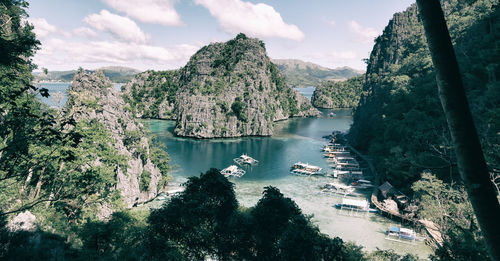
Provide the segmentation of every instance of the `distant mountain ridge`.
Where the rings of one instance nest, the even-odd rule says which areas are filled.
[[[340,67],[333,69],[321,66],[317,64],[296,59],[272,59],[272,62],[276,64],[281,72],[283,74],[288,85],[295,87],[318,86],[322,81],[329,80],[345,80],[362,74],[365,72],[348,67]]]
[[[106,67],[102,67],[98,69],[94,70],[86,70],[87,72],[92,73],[99,70],[103,71],[105,76],[109,78],[112,82],[121,83],[125,83],[129,81],[137,74],[142,71],[132,68],[128,67],[116,66],[108,66]],[[50,71],[46,74],[43,72],[37,72],[33,73],[37,81],[43,81],[64,82],[68,82],[72,81],[77,71],[78,70],[69,70],[67,71]]]

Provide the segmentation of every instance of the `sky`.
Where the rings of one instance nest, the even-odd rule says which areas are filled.
[[[395,12],[403,11],[415,1],[412,0],[225,0],[30,0],[28,11],[28,22],[34,26],[37,37],[42,43],[33,60],[41,68],[52,70],[69,70],[79,68],[94,69],[105,66],[125,66],[143,70],[151,69],[158,70],[176,69],[185,65],[191,55],[203,46],[215,42],[227,41],[241,32],[251,37],[259,38],[265,42],[268,56],[275,59],[299,59],[331,68],[346,66],[361,70],[367,69],[363,59],[368,58],[373,46],[373,41],[383,30]]]

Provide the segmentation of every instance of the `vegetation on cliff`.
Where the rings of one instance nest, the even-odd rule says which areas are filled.
[[[328,68],[312,63],[294,59],[272,59],[272,62],[278,66],[278,68],[284,77],[287,85],[294,87],[306,87],[311,86],[318,87],[322,82],[332,80],[344,80],[358,76],[363,72],[347,67],[341,67],[333,69]]]
[[[179,85],[178,79],[180,75],[178,71],[172,70],[174,71],[147,71],[137,75],[128,83],[122,86],[123,98],[128,105],[127,109],[132,111],[136,117],[163,119],[176,119],[175,108],[176,95]]]
[[[436,191],[427,191],[430,195],[434,195],[434,202],[444,208],[441,212],[434,211],[426,213],[433,215],[430,219],[443,219],[439,223],[442,227],[445,243],[437,252],[443,260],[474,259],[479,260],[487,256],[469,205],[460,193],[452,190],[462,191],[450,135],[437,93],[436,79],[423,29],[418,16],[417,8],[414,4],[404,12],[396,14],[381,36],[377,38],[369,61],[360,104],[355,110],[353,124],[349,134],[351,143],[374,158],[374,162],[381,176],[402,189],[409,191],[409,184],[420,179],[423,172],[430,172],[451,186],[446,188],[436,187]],[[492,178],[499,175],[497,170],[500,163],[498,134],[500,130],[498,108],[499,93],[500,85],[497,79],[500,75],[497,47],[500,39],[500,9],[497,1],[482,0],[470,2],[447,0],[442,2],[466,89],[471,108],[491,173]],[[427,199],[421,205],[424,209],[433,205]],[[467,250],[471,245],[478,246],[474,251]],[[417,189],[416,199],[422,200]],[[447,196],[446,205],[440,200]],[[463,206],[458,212],[455,206]],[[422,179],[431,179],[423,175]]]
[[[194,54],[186,65],[178,71],[162,72],[155,72],[149,71],[138,75],[123,88],[125,100],[138,117],[169,119],[177,119],[175,131],[176,135],[203,138],[248,136],[253,135],[263,136],[272,135],[274,122],[292,117],[314,116],[319,113],[306,98],[288,86],[275,64],[267,57],[264,43],[257,39],[248,38],[243,34],[239,34],[236,38],[224,43],[215,43],[204,47]]]
[[[377,40],[372,52],[368,66],[366,81],[360,103],[354,114],[354,122],[350,134],[351,142],[359,148],[375,157],[375,163],[382,174],[393,183],[402,186],[410,183],[418,178],[422,170],[429,169],[439,177],[449,181],[456,178],[455,161],[445,120],[437,94],[437,87],[430,57],[423,33],[423,28],[418,19],[416,7],[412,6],[405,12],[396,14],[383,33]],[[498,155],[498,112],[499,84],[497,79],[500,74],[495,46],[499,38],[499,9],[496,1],[482,0],[469,4],[458,1],[444,1],[444,8],[463,75],[469,100],[490,166],[495,169],[500,163]]]
[[[362,75],[343,81],[325,81],[320,84],[315,90],[313,94],[311,99],[311,103],[316,107],[323,108],[354,108],[358,105],[362,90],[365,77],[366,76]]]
[[[153,198],[165,184],[168,167],[168,155],[162,150],[157,149],[147,138],[141,125],[137,123],[132,114],[124,110],[124,103],[119,94],[102,72],[90,74],[82,70],[78,71],[70,88],[67,106],[59,110],[54,110],[40,102],[36,96],[37,92],[46,97],[50,93],[45,89],[38,89],[31,84],[33,64],[30,59],[38,45],[30,25],[25,23],[27,2],[21,1],[1,1],[0,10],[1,35],[0,40],[1,55],[0,64],[0,248],[0,259],[14,260],[57,259],[71,245],[81,243],[76,230],[90,220],[107,219],[113,212]],[[6,225],[8,218],[12,224],[14,216],[21,219],[19,223]],[[31,231],[17,231],[27,228]]]

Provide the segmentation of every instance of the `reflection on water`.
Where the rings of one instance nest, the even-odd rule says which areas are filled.
[[[321,147],[328,141],[321,137],[330,134],[334,130],[347,131],[352,121],[350,110],[337,110],[334,117],[327,117],[331,110],[322,110],[323,116],[319,118],[296,118],[276,123],[275,134],[271,137],[250,137],[227,139],[200,140],[176,137],[173,135],[174,121],[149,120],[145,122],[161,142],[165,143],[173,165],[177,166],[173,173],[174,177],[172,186],[176,186],[185,181],[187,177],[200,174],[212,167],[221,169],[234,164],[232,159],[246,153],[259,161],[259,165],[245,168],[246,174],[241,178],[231,180],[235,183],[235,191],[240,204],[249,207],[255,205],[262,195],[263,187],[268,186],[274,186],[280,189],[284,195],[293,199],[305,213],[314,215],[312,221],[320,228],[321,232],[333,236],[338,236],[348,241],[353,241],[363,246],[368,250],[373,250],[377,247],[383,249],[393,249],[400,253],[413,253],[425,258],[431,251],[428,247],[421,243],[415,246],[386,240],[383,232],[393,222],[375,214],[368,214],[354,217],[336,209],[332,205],[341,202],[340,198],[319,193],[318,185],[328,182],[332,182],[332,178],[320,177],[313,177],[309,178],[293,176],[289,171],[292,164],[298,161],[307,162],[332,171],[322,156]]]

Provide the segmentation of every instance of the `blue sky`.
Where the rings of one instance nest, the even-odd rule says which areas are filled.
[[[365,66],[363,59],[368,57],[373,45],[373,39],[382,32],[394,13],[405,10],[415,0],[309,0],[140,0],[31,0],[29,10],[29,20],[35,27],[35,31],[42,44],[34,59],[35,63],[50,70],[63,70],[81,67],[92,69],[104,66],[116,65],[133,67],[141,70],[152,69],[161,70],[178,68],[184,65],[192,54],[203,46],[213,42],[226,41],[232,38],[239,32],[262,39],[266,44],[268,55],[272,58],[299,59],[316,63],[331,68],[346,66],[364,70]]]

